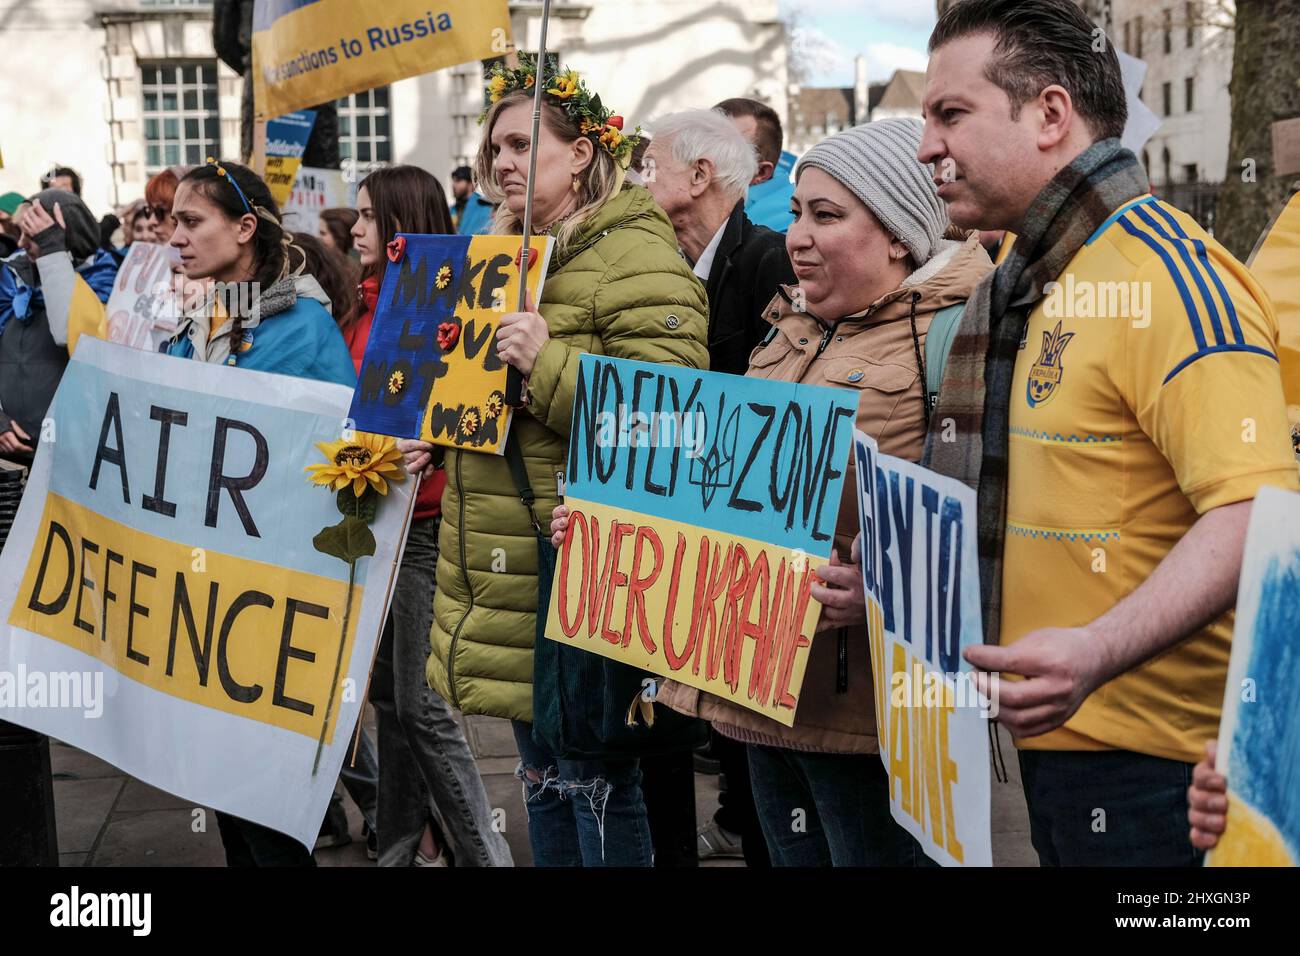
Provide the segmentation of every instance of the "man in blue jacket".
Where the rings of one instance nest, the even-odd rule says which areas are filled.
[[[471,169],[467,166],[459,166],[451,175],[453,198],[451,209],[453,223],[459,235],[481,235],[490,233],[492,217],[495,207],[474,189]]]
[[[730,117],[745,138],[753,144],[758,154],[758,169],[750,185],[744,212],[750,221],[779,233],[785,233],[794,219],[790,211],[790,200],[793,194],[792,174],[797,156],[783,150],[783,130],[779,116],[769,105],[749,98],[730,98],[713,107]]]

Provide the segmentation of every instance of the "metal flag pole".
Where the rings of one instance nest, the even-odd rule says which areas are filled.
[[[543,96],[550,0],[543,0],[539,46],[534,87],[534,99],[529,154],[529,167],[522,227],[522,240],[519,258],[520,268],[520,281],[516,311],[525,311],[527,296],[527,273],[532,260],[530,244],[532,228],[534,187],[537,168],[537,146],[540,130]],[[504,403],[514,406],[523,405],[523,375],[515,366],[508,366]]]

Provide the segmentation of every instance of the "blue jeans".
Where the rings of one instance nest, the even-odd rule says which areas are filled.
[[[1019,760],[1031,827],[1031,840],[1043,866],[1138,866],[1185,867],[1201,865],[1203,854],[1190,845],[1187,790],[1191,783],[1193,764],[1126,751],[1019,751]]]
[[[438,551],[438,518],[413,520],[398,574],[391,608],[375,661],[370,697],[378,716],[380,774],[377,828],[380,866],[410,867],[426,824],[434,820],[450,847],[456,867],[513,866],[513,860],[503,835],[493,825],[493,813],[474,757],[448,702],[429,686],[424,669],[431,651],[429,638]]]
[[[522,780],[529,835],[535,867],[648,867],[653,865],[652,842],[641,787],[641,775],[637,760],[559,760],[533,741],[531,722],[511,721],[521,759],[517,775]]]
[[[876,867],[907,867],[932,865],[914,838],[891,819],[887,776],[878,754],[826,754],[756,745],[747,746],[754,801],[773,867],[871,866]]]

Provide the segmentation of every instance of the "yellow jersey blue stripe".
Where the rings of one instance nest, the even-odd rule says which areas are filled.
[[[1227,291],[1218,272],[1210,262],[1205,244],[1199,239],[1191,239],[1173,215],[1158,203],[1151,208],[1169,223],[1175,234],[1181,239],[1190,241],[1203,268],[1214,284],[1223,303],[1237,344],[1245,344],[1245,339],[1231,295]]]
[[[1174,282],[1188,316],[1197,346],[1197,352],[1205,351],[1208,345],[1200,320],[1198,310],[1181,273],[1167,251],[1158,240],[1141,229],[1125,215],[1116,221],[1127,233],[1143,242],[1162,260]]]
[[[1173,236],[1155,219],[1144,209],[1134,209],[1134,214],[1160,239],[1176,252],[1183,263],[1196,286],[1210,319],[1216,345],[1226,345],[1226,340],[1218,309],[1201,272],[1198,268],[1186,244]]]
[[[1156,202],[1156,198],[1148,194],[1120,207],[1109,216],[1086,241],[1085,246],[1090,245],[1094,242],[1105,232],[1122,216],[1135,207]]]
[[[1173,281],[1188,317],[1196,344],[1195,350],[1180,361],[1167,374],[1161,384],[1166,384],[1189,365],[1209,355],[1230,352],[1257,354],[1279,361],[1270,349],[1246,343],[1234,305],[1218,273],[1211,264],[1205,242],[1190,237],[1170,211],[1151,196],[1119,209],[1114,220],[1130,235],[1140,240],[1159,257]],[[1191,277],[1210,323],[1214,341],[1210,342],[1206,337],[1201,306],[1188,284],[1187,276]],[[1233,340],[1228,341],[1216,302],[1221,302]],[[1218,301],[1206,281],[1213,284]],[[1168,228],[1153,216],[1152,212],[1167,224]],[[1179,268],[1178,261],[1186,268],[1186,274]]]

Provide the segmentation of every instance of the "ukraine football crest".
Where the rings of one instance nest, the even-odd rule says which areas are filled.
[[[1062,322],[1058,322],[1052,331],[1042,333],[1043,339],[1042,349],[1038,358],[1029,371],[1027,382],[1026,397],[1029,407],[1034,408],[1045,404],[1053,398],[1061,381],[1063,372],[1062,355],[1066,347],[1074,336],[1074,332],[1062,333]]]

